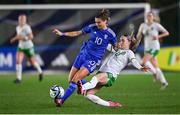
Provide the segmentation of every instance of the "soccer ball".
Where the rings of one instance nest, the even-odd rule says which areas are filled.
[[[53,98],[59,98],[63,97],[64,93],[64,91],[63,87],[57,85],[53,85],[50,89],[50,93],[49,91],[50,95],[50,97]]]

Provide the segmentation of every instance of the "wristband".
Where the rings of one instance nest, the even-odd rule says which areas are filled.
[[[62,33],[61,36],[65,36],[65,33]]]

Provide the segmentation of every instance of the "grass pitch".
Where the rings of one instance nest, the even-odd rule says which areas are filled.
[[[117,80],[113,86],[109,88],[103,88],[97,95],[104,99],[111,99],[115,101],[121,102],[123,106],[122,108],[111,108],[100,106],[90,102],[82,96],[76,94],[76,92],[67,100],[61,108],[56,107],[49,95],[49,89],[53,84],[57,84],[63,86],[65,90],[68,86],[67,79],[67,75],[45,75],[44,81],[39,82],[36,75],[32,75],[24,74],[23,76],[23,80],[21,84],[14,84],[13,81],[15,79],[15,75],[0,75],[0,114],[51,114],[83,114],[81,113],[88,114],[127,114],[125,113],[132,114],[151,114],[155,113],[162,114],[180,113],[180,73],[164,73],[169,83],[169,87],[163,91],[160,90],[160,84],[152,82],[152,75],[121,75]]]

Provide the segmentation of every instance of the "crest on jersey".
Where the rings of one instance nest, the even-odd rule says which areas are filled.
[[[127,53],[125,52],[117,52],[115,55],[115,56],[124,55]]]
[[[107,39],[108,37],[108,35],[106,33],[104,36],[104,39]]]

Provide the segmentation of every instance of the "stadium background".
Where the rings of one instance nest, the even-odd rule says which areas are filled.
[[[77,10],[79,9],[72,10],[59,9],[55,10],[0,10],[0,71],[15,71],[15,55],[17,44],[10,44],[10,40],[15,34],[15,28],[17,24],[17,19],[18,15],[23,13],[28,15],[28,21],[32,28],[35,37],[33,41],[35,45],[36,57],[37,60],[44,70],[69,70],[76,56],[83,41],[87,40],[88,35],[75,38],[61,37],[60,39],[52,33],[52,28],[58,28],[63,31],[79,30],[86,25],[93,23],[95,16],[99,10],[95,9],[83,10]],[[170,36],[167,37],[161,40],[161,47],[178,46],[180,45],[179,22],[179,14],[178,10],[179,6],[176,1],[165,1],[160,4],[160,1],[151,1],[151,6],[159,17],[161,24],[170,32]],[[140,8],[138,9],[111,9],[111,16],[110,27],[117,33],[118,37],[123,34],[127,34],[134,30],[136,35],[139,25],[144,21],[144,9]],[[11,2],[11,4],[31,4],[40,3],[36,1],[30,0],[25,1],[21,1]],[[166,61],[166,65],[165,70],[171,70],[169,62],[170,55],[174,53],[170,50],[168,54],[165,54],[169,57],[161,62]],[[139,60],[143,52],[143,45],[141,44],[138,48],[136,53]],[[180,55],[177,48],[175,52],[176,57],[175,58],[176,68],[180,63],[179,59]],[[24,71],[29,70],[33,70],[33,68],[29,65],[27,61],[24,61],[23,68]],[[41,3],[46,3],[53,4],[59,2],[51,2],[46,0]],[[113,3],[117,1],[109,1],[107,0],[106,3]],[[135,1],[131,0],[128,2],[135,2],[137,3],[142,1]],[[159,57],[158,59],[160,60],[163,58]],[[160,61],[160,65],[164,66]],[[66,1],[61,1],[62,4]],[[5,3],[2,0],[1,3]],[[176,71],[180,68],[174,70]],[[167,51],[165,50],[163,53]]]
[[[28,14],[28,20],[32,28],[33,32],[35,36],[34,39],[35,49],[37,53],[36,58],[43,68],[44,69],[51,69],[69,70],[83,42],[89,38],[88,35],[77,37],[72,38],[64,37],[58,37],[52,33],[53,28],[58,28],[63,31],[78,30],[85,26],[94,22],[94,18],[99,10],[91,10],[93,9],[85,10],[59,10],[18,10],[8,11],[6,10],[1,12],[2,16],[1,25],[1,40],[2,46],[1,50],[5,53],[4,57],[8,60],[8,56],[12,57],[13,61],[8,61],[9,62],[13,62],[13,64],[6,64],[9,65],[14,65],[12,66],[2,67],[2,69],[7,70],[15,70],[15,55],[17,44],[10,45],[9,40],[15,35],[15,27],[17,24],[17,18],[19,14],[24,13]],[[121,34],[130,32],[131,28],[137,30],[139,25],[143,21],[144,13],[144,9],[138,8],[140,9],[124,9],[126,10],[120,9],[115,9],[111,10],[111,21],[109,25],[116,33]],[[27,64],[25,60],[24,66],[24,70],[30,69]],[[129,25],[134,26],[129,28]],[[124,14],[124,17],[120,16]]]

